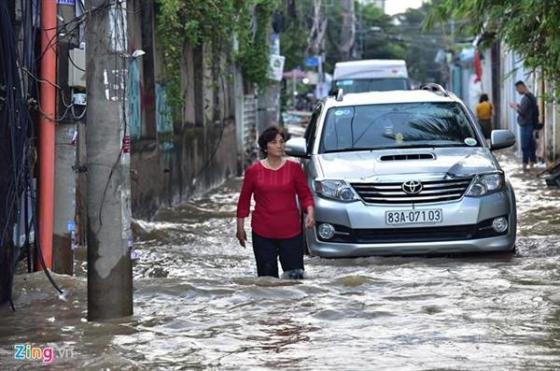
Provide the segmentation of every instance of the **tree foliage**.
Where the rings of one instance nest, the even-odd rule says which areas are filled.
[[[298,67],[303,67],[303,61],[307,54],[308,45],[307,42],[313,21],[312,17],[313,13],[313,0],[301,0],[292,2],[286,1],[287,5],[283,7],[282,11],[285,24],[284,32],[280,34],[280,42],[281,54],[286,57],[285,66],[285,70],[291,70]]]
[[[237,57],[241,65],[244,77],[250,81],[257,84],[262,87],[268,84],[269,57],[270,51],[268,40],[268,30],[273,12],[277,6],[276,1],[253,0],[256,23],[254,28],[252,24],[253,17],[251,13],[246,9],[240,12],[237,30],[239,45],[239,52]],[[245,1],[243,6],[247,7],[247,3],[252,3],[249,1]],[[249,9],[253,9],[252,5]]]
[[[400,35],[401,31],[399,26],[395,25],[392,17],[386,14],[379,8],[371,3],[357,7],[357,20],[358,24],[357,43],[357,47],[362,59],[405,59],[406,55],[406,44]]]
[[[504,0],[500,1],[490,0],[439,0],[434,2],[433,12],[426,23],[427,27],[432,27],[439,22],[444,22],[451,18],[459,20],[460,24],[473,35],[485,35],[485,45],[497,40],[502,40],[522,57],[526,66],[535,69],[540,68],[558,87],[560,66],[560,11],[560,0]]]
[[[409,9],[403,13],[394,16],[399,25],[398,29],[400,38],[406,50],[406,60],[410,76],[414,79],[420,82],[434,82],[443,83],[441,73],[441,66],[435,61],[438,51],[451,48],[448,38],[442,28],[430,30],[425,30],[423,26],[431,11],[432,5],[429,3],[424,3],[420,8],[414,9]]]
[[[420,9],[410,9],[403,13],[392,17],[386,14],[379,8],[373,4],[364,4],[356,1],[355,10],[356,29],[353,59],[406,59],[412,78],[419,81],[440,81],[439,66],[434,61],[437,51],[441,48],[445,48],[444,38],[440,29],[430,32],[423,30],[423,23],[430,12],[431,4],[425,3]],[[288,6],[283,10],[286,21],[285,31],[281,36],[281,54],[287,57],[285,67],[288,71],[298,66],[303,67],[303,61],[308,52],[307,40],[313,24],[313,0],[297,0],[291,12]],[[342,29],[343,9],[340,1],[323,1],[324,14],[327,19],[327,30],[325,46],[323,51],[325,58],[324,71],[332,72],[335,63],[346,58],[342,56],[338,48]]]
[[[214,53],[228,53],[232,48],[234,34],[239,42],[238,54],[231,55],[231,60],[236,59],[240,63],[244,76],[248,81],[264,86],[268,81],[269,51],[267,37],[268,27],[273,10],[277,7],[278,0],[157,0],[156,15],[158,42],[162,50],[167,93],[169,103],[175,114],[181,110],[183,103],[183,95],[181,89],[181,82],[180,67],[183,62],[183,52],[185,44],[189,43],[194,47],[204,44],[210,45]]]

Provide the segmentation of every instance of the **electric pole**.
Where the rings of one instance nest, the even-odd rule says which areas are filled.
[[[88,264],[88,320],[98,320],[127,316],[133,313],[132,282],[132,267],[129,250],[130,230],[130,142],[126,127],[126,81],[127,73],[126,0],[88,0],[87,4],[88,10],[86,34],[87,110],[86,130],[87,152],[87,197],[88,219],[87,224]]]

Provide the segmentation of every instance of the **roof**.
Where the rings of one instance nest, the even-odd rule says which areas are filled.
[[[362,105],[400,103],[436,102],[459,102],[460,100],[450,92],[448,96],[444,96],[434,92],[423,90],[405,90],[401,91],[388,91],[376,92],[356,93],[344,94],[342,101],[338,101],[333,97],[326,98],[326,104],[328,107],[339,106]]]
[[[400,66],[406,66],[405,60],[385,59],[371,59],[369,60],[356,60],[340,62],[336,62],[336,66],[345,66],[349,65],[362,66],[387,66],[391,65]]]
[[[385,60],[377,59],[375,60],[360,60],[341,62],[336,63],[334,70],[333,77],[334,80],[349,79],[377,78],[407,78],[408,76],[405,60]]]

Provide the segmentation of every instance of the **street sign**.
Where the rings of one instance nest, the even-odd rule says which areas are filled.
[[[271,55],[280,55],[280,38],[279,34],[272,34],[271,36],[270,51]]]
[[[274,55],[270,55],[270,59],[269,78],[276,81],[281,81],[283,76],[283,73],[285,58],[284,56]]]
[[[308,67],[315,67],[319,66],[320,62],[320,57],[318,56],[310,56],[305,58],[304,59],[304,65]]]

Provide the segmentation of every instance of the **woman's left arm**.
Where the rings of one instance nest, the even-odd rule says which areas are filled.
[[[305,226],[309,228],[313,227],[315,223],[314,210],[314,201],[313,196],[309,187],[307,183],[305,175],[299,164],[295,164],[294,176],[295,180],[296,192],[300,200],[302,207],[306,212],[305,222]]]
[[[307,210],[306,216],[305,219],[305,227],[308,228],[312,228],[315,224],[314,210],[314,206],[308,206],[306,210]]]

